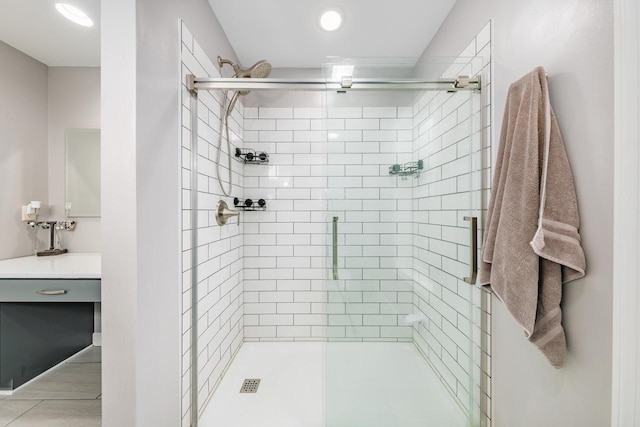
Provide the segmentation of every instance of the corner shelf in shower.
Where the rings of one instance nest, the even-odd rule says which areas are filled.
[[[244,149],[236,148],[235,153],[235,157],[241,160],[246,164],[269,164],[269,155],[264,152],[256,153],[256,151],[252,149]]]
[[[246,211],[262,211],[266,210],[266,201],[263,199],[259,199],[256,203],[251,199],[240,200],[240,199],[236,197],[233,202],[234,202],[234,207],[241,210]]]

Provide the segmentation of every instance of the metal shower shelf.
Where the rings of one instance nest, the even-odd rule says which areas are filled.
[[[245,149],[235,148],[235,157],[239,158],[243,160],[245,164],[269,164],[269,155],[265,152],[256,153],[256,151],[252,149]]]
[[[419,160],[416,162],[410,162],[403,164],[395,164],[389,167],[389,175],[404,176],[415,175],[416,177],[420,177],[420,172],[424,167],[423,160]]]
[[[233,201],[234,203],[234,207],[241,210],[246,211],[262,211],[266,210],[266,201],[263,199],[259,199],[256,203],[251,199],[240,200],[239,198],[235,197]]]

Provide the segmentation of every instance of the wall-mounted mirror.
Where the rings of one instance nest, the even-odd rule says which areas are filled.
[[[65,147],[66,151],[65,168],[65,206],[69,217],[100,217],[100,129],[67,129]]]

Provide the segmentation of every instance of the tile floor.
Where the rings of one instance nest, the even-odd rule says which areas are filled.
[[[12,395],[0,395],[0,426],[17,427],[101,427],[101,354],[100,347],[89,347],[69,359],[36,380],[24,386]]]
[[[200,419],[199,427],[301,427],[461,427],[466,425],[463,415],[412,343],[370,343],[248,342],[243,344]],[[244,378],[258,378],[262,380],[256,394],[239,394]]]

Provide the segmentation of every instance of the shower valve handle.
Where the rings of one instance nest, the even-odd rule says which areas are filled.
[[[220,200],[217,205],[216,210],[216,221],[218,225],[222,226],[226,224],[229,218],[236,216],[238,217],[238,223],[237,221],[238,227],[240,223],[239,216],[241,212],[233,210],[228,209],[226,202],[222,200]]]

